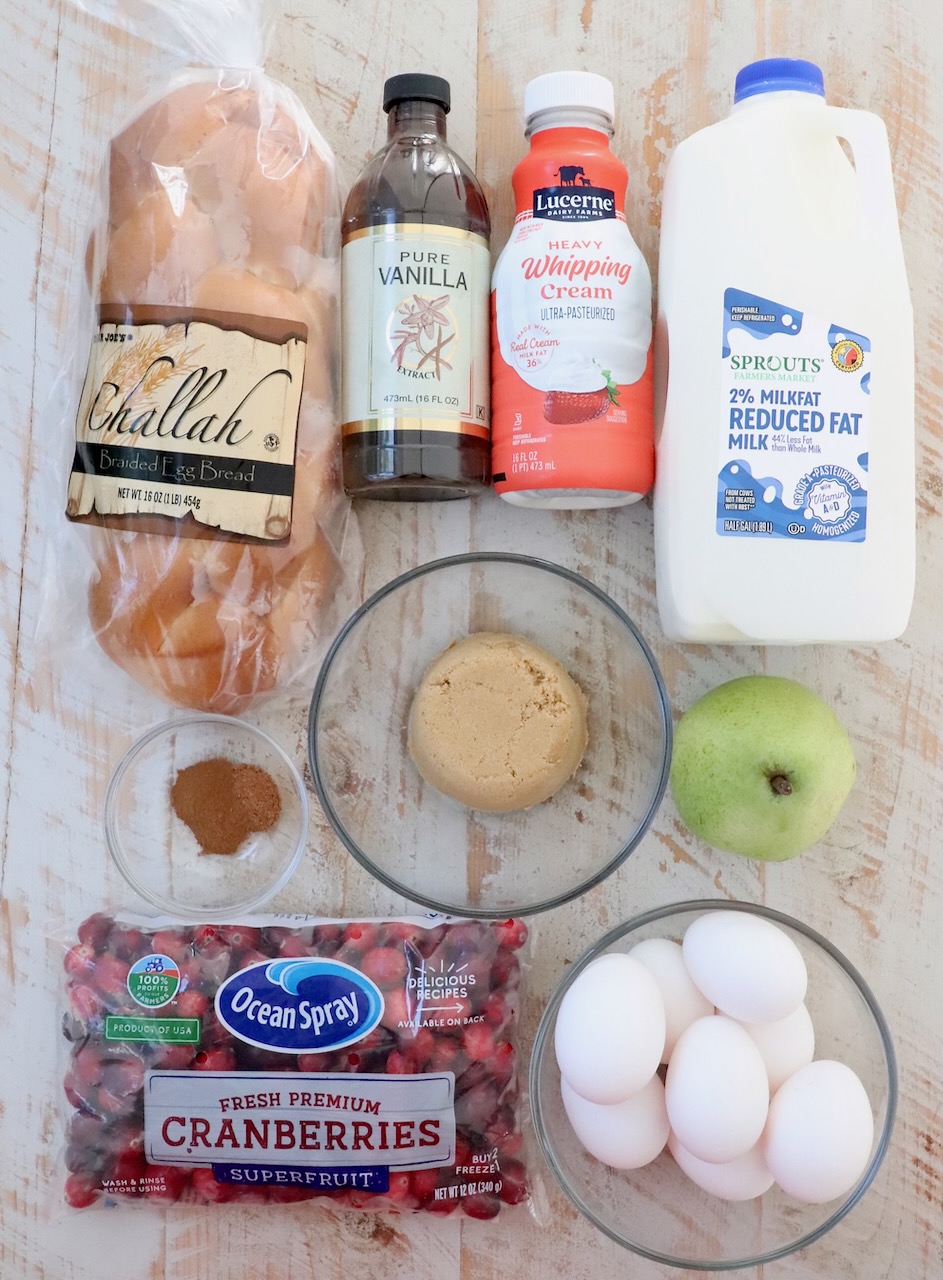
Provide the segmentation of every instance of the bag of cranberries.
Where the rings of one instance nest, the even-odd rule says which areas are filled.
[[[75,1209],[121,1202],[293,1202],[321,1196],[358,1210],[414,1211],[488,1218],[531,1198],[522,1153],[516,1032],[522,957],[526,954],[527,926],[518,919],[492,923],[437,917],[350,921],[276,916],[193,926],[171,921],[97,914],[84,921],[64,959],[68,1006],[62,1024],[70,1055],[63,1085],[69,1105],[65,1198]]]

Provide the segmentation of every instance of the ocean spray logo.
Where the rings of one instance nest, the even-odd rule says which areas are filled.
[[[238,1038],[257,1047],[285,1053],[322,1052],[346,1046],[368,1035],[378,1025],[384,1010],[384,999],[378,987],[358,970],[340,961],[319,959],[293,959],[258,963],[234,974],[217,990],[215,1005],[218,1018]]]

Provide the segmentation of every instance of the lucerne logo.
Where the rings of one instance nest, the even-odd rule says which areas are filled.
[[[385,1008],[382,993],[368,977],[341,961],[311,958],[260,962],[232,975],[218,989],[215,1003],[217,1016],[232,1034],[247,1043],[278,1052],[290,1053],[319,1052],[344,1047],[368,1035],[378,1024]]]

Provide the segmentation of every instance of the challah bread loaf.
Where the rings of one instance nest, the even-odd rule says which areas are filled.
[[[353,586],[359,565],[341,564],[337,550],[350,512],[340,485],[334,405],[337,354],[338,198],[331,160],[288,91],[258,73],[231,77],[219,73],[178,87],[145,110],[110,144],[108,219],[96,239],[101,263],[95,290],[103,307],[193,308],[196,318],[217,317],[221,328],[253,327],[259,316],[307,329],[307,341],[296,445],[290,536],[280,542],[241,537],[182,513],[101,517],[92,534],[97,577],[89,588],[89,618],[103,650],[139,682],[174,703],[210,711],[240,713],[257,698],[294,680],[320,641],[325,643],[349,601],[336,598],[341,585]],[[148,441],[104,435],[116,447]],[[260,428],[281,437],[285,424],[273,422]]]

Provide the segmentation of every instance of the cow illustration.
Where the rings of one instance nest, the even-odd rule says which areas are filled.
[[[566,186],[572,186],[576,185],[577,176],[583,177],[584,173],[583,166],[575,166],[563,165],[556,173],[560,177],[561,185]]]
[[[585,187],[592,185],[591,180],[585,176],[581,176],[579,180],[581,185]]]

